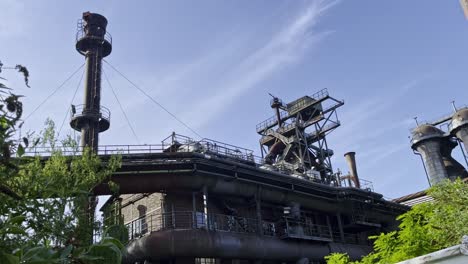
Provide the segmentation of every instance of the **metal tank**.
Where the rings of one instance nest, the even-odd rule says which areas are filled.
[[[450,134],[457,137],[459,140],[463,142],[465,149],[466,152],[468,152],[468,106],[457,111],[452,117],[450,128]]]
[[[433,185],[443,180],[448,178],[447,171],[445,167],[441,151],[441,146],[444,133],[443,131],[435,127],[430,125],[425,124],[417,127],[412,131],[412,149],[416,151],[421,155],[427,173],[428,179],[431,185]]]

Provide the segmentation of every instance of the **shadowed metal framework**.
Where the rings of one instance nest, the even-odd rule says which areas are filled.
[[[405,211],[406,207],[385,200],[382,196],[367,189],[353,187],[340,187],[304,179],[280,172],[263,169],[262,159],[253,155],[249,150],[207,139],[195,140],[174,133],[157,145],[135,146],[100,146],[101,158],[105,159],[111,154],[120,153],[123,158],[122,168],[112,176],[112,181],[120,186],[120,195],[113,196],[103,207],[107,223],[117,223],[121,221],[128,227],[130,240],[125,257],[125,264],[140,261],[196,263],[202,259],[224,263],[230,263],[255,260],[261,262],[276,263],[306,259],[319,262],[331,252],[347,252],[354,258],[358,258],[370,250],[368,235],[390,230],[396,227],[395,217]],[[104,183],[95,188],[95,194],[111,194],[109,187]]]
[[[265,159],[266,169],[271,169],[276,170],[302,178],[309,179],[336,186],[340,185],[338,177],[334,176],[331,160],[333,154],[333,150],[329,149],[327,144],[326,135],[341,125],[336,114],[336,109],[345,103],[330,96],[327,89],[323,89],[310,96],[305,96],[286,104],[281,101],[278,97],[273,97],[271,101],[271,106],[275,111],[276,115],[258,124],[256,128],[257,133],[261,135],[260,143],[262,155]]]

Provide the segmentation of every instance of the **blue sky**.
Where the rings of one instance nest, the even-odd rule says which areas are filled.
[[[203,136],[257,150],[259,137],[255,132],[255,125],[273,114],[269,106],[269,92],[289,101],[327,87],[333,96],[346,102],[338,111],[342,126],[329,136],[329,147],[335,150],[334,167],[347,171],[342,154],[348,151],[356,151],[360,177],[373,181],[375,190],[393,198],[423,189],[428,186],[420,159],[410,149],[408,136],[416,115],[421,120],[435,119],[451,111],[450,101],[455,100],[458,105],[467,104],[466,73],[468,69],[468,24],[457,1],[422,0],[366,1],[213,1],[32,1],[0,0],[0,40],[1,60],[6,65],[25,64],[31,72],[31,89],[24,88],[19,77],[12,72],[4,73],[11,85],[27,96],[24,101],[26,116],[67,77],[83,63],[84,59],[74,48],[76,22],[84,11],[100,12],[109,19],[108,31],[113,35],[113,53],[106,59]],[[172,132],[191,135],[189,131],[152,103],[107,67],[106,71],[136,131],[138,141],[132,134],[107,84],[103,82],[103,104],[112,110],[111,129],[101,135],[100,144],[118,144],[157,143]],[[79,81],[81,72],[28,119],[23,130],[40,130],[46,117],[51,117],[60,127]],[[80,88],[74,104],[81,104],[83,92]],[[62,133],[72,132],[66,123]],[[455,157],[462,162],[457,148]]]

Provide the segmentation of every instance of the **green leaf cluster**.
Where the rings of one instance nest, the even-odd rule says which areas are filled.
[[[327,263],[339,264],[356,263],[395,263],[433,252],[442,249],[459,244],[463,235],[468,234],[468,184],[459,179],[452,182],[447,180],[430,188],[427,193],[435,200],[429,202],[415,205],[407,212],[401,215],[396,219],[400,221],[399,230],[370,237],[374,242],[374,249],[372,253],[363,257],[361,261],[356,261],[352,262],[346,254],[336,253],[330,255],[326,257]]]
[[[69,136],[62,143],[62,147],[58,148],[54,122],[46,120],[46,128],[34,138],[31,134],[19,140],[15,139],[17,129],[21,126],[22,104],[19,96],[15,95],[6,85],[0,84],[0,252],[0,263],[14,264],[25,263],[121,263],[123,246],[119,239],[126,233],[105,232],[99,242],[93,243],[93,237],[101,226],[95,219],[93,214],[96,203],[92,191],[100,183],[109,181],[111,174],[120,166],[121,160],[120,156],[114,156],[104,162],[89,149],[79,151],[77,142]],[[50,156],[46,158],[26,155],[28,151],[39,146],[49,150]],[[26,85],[28,85],[29,71],[20,65],[15,68],[24,75]],[[126,230],[122,227],[117,227],[121,232]],[[67,155],[62,151],[67,148]],[[0,61],[0,73],[2,65]]]

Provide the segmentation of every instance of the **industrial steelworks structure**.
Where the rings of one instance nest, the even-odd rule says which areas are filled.
[[[433,185],[447,179],[452,180],[460,178],[467,182],[468,180],[468,173],[465,167],[452,157],[452,152],[458,145],[466,166],[468,167],[467,151],[468,149],[468,107],[464,107],[457,109],[453,103],[454,112],[436,120],[437,121],[418,123],[412,131],[411,144],[414,153],[420,156],[429,185]],[[432,201],[432,197],[428,196],[426,190],[414,193],[392,200],[395,202],[410,206],[426,202]],[[465,150],[463,148],[464,144]]]
[[[452,151],[455,147],[460,146],[461,152],[467,166],[468,164],[466,153],[468,150],[468,107],[457,109],[454,105],[454,113],[447,115],[440,119],[432,122],[426,122],[413,129],[412,134],[411,146],[415,153],[421,156],[426,174],[430,185],[433,185],[445,179],[453,180],[458,177],[463,179],[468,177],[467,169],[452,157]],[[465,147],[465,151],[463,150],[462,141]]]
[[[330,96],[326,88],[311,96],[305,96],[286,104],[274,96],[271,105],[275,112],[274,116],[257,125],[263,157],[255,157],[253,151],[208,139],[195,140],[174,133],[157,145],[127,146],[98,146],[98,133],[107,130],[110,124],[110,112],[100,104],[101,59],[111,53],[112,41],[106,30],[107,21],[101,14],[83,13],[83,20],[79,24],[76,49],[86,57],[87,69],[84,106],[72,107],[71,127],[82,132],[82,146],[92,147],[104,160],[113,154],[121,154],[123,158],[122,167],[111,177],[120,187],[120,193],[111,197],[103,207],[106,223],[124,223],[128,228],[130,241],[126,247],[124,263],[286,263],[323,262],[323,257],[333,252],[347,252],[353,259],[369,253],[371,246],[367,236],[396,228],[395,217],[406,211],[407,207],[387,200],[367,186],[358,177],[353,152],[345,154],[350,166],[350,174],[343,176],[334,172],[331,162],[333,151],[327,147],[326,135],[340,126],[335,110],[345,103]],[[95,195],[112,194],[108,184],[104,182],[95,189]]]

